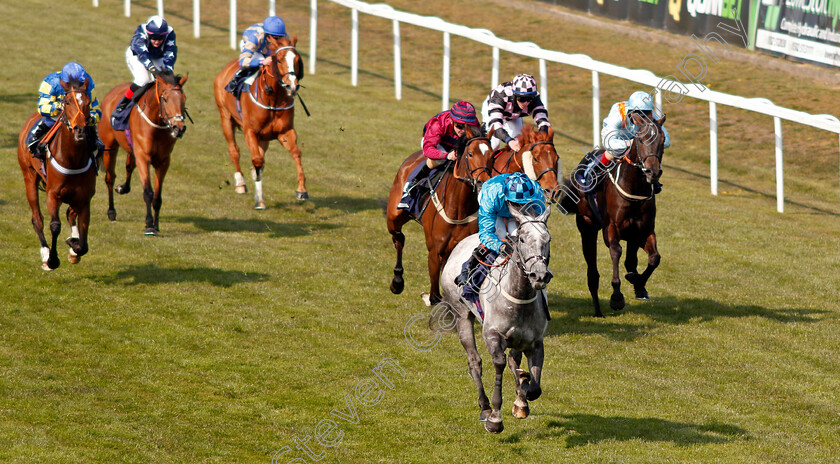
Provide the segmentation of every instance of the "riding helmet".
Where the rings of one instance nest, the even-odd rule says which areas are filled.
[[[286,30],[284,21],[280,17],[276,16],[268,16],[264,22],[263,27],[265,34],[276,36],[286,36]]]
[[[476,112],[474,106],[470,103],[466,101],[460,101],[451,107],[450,114],[451,118],[456,122],[476,126],[478,126],[478,120],[476,116]]]
[[[167,34],[170,30],[168,25],[164,18],[158,15],[154,15],[149,18],[146,23],[144,27],[147,34],[151,36],[163,36]]]
[[[76,62],[70,62],[64,65],[60,73],[60,80],[68,84],[72,78],[79,82],[83,82],[89,77],[82,65]]]
[[[651,95],[646,92],[642,91],[635,91],[629,98],[627,102],[627,109],[630,111],[652,111],[653,107]]]
[[[505,196],[506,200],[516,203],[526,203],[540,199],[538,193],[542,189],[535,182],[522,173],[512,173],[505,180]]]
[[[533,96],[537,94],[537,87],[535,79],[532,75],[526,74],[520,74],[515,76],[512,82],[513,90],[513,94],[521,96]]]

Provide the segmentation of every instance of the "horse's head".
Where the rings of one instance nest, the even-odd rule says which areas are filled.
[[[550,242],[551,238],[546,223],[551,210],[543,201],[529,203],[522,205],[510,204],[510,212],[519,225],[511,236],[515,249],[514,257],[516,264],[522,271],[534,288],[538,290],[545,288],[552,276],[548,269],[550,254]]]
[[[63,122],[72,133],[75,141],[79,143],[85,140],[85,130],[90,114],[91,97],[88,93],[88,89],[90,82],[90,78],[80,81],[74,78],[70,78],[69,82],[60,81],[60,84],[65,92],[63,107]]]
[[[156,74],[155,92],[160,108],[160,117],[170,131],[172,137],[177,138],[182,137],[186,130],[186,123],[185,119],[186,109],[186,98],[182,88],[188,77],[176,75],[171,71],[163,71]]]
[[[304,72],[302,58],[295,48],[297,41],[297,35],[290,40],[286,37],[275,39],[272,38],[269,48],[273,52],[269,64],[270,68],[270,72],[273,76],[275,85],[285,89],[287,96],[292,97],[298,92]],[[267,93],[272,93],[273,89],[267,90]]]
[[[633,141],[631,153],[635,152],[635,159],[631,157],[629,161],[644,173],[646,181],[652,184],[657,182],[662,173],[661,168],[661,162],[664,151],[665,136],[661,126],[665,123],[665,114],[658,120],[652,119],[638,113],[632,113],[631,120],[638,128]]]
[[[470,183],[475,189],[480,188],[481,184],[490,178],[492,173],[492,167],[490,163],[492,159],[492,151],[489,140],[484,133],[481,126],[477,126],[465,125],[464,131],[459,138],[456,150],[457,159],[455,167],[455,175],[457,179]]]
[[[556,151],[553,140],[554,132],[550,126],[547,132],[535,131],[531,125],[523,126],[521,140],[523,148],[522,153],[522,164],[523,172],[530,178],[538,182],[550,200],[554,200],[560,193],[560,188],[558,176],[560,168],[559,157]]]

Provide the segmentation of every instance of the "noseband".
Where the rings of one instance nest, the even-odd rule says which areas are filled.
[[[79,127],[84,128],[87,123],[84,118],[84,112],[81,107],[76,98],[67,98],[70,94],[83,93],[86,91],[78,90],[68,90],[65,95],[64,102],[64,106],[67,107],[67,100],[71,100],[75,103],[78,110],[74,116],[73,114],[72,121],[65,108],[62,112],[61,120],[68,129],[68,130],[73,131],[75,127]],[[81,124],[77,124],[77,119],[82,118]]]
[[[288,72],[284,73],[279,76],[280,84],[281,88],[287,88],[292,86],[283,82],[283,78],[287,76],[293,76],[296,78],[298,77],[294,71],[294,65]],[[273,55],[276,57],[280,51],[292,49],[296,52],[296,48],[293,46],[284,46],[277,49]],[[278,70],[279,72],[279,67]]]
[[[466,177],[458,177],[457,172],[455,174],[456,179],[468,182],[472,187],[475,190],[480,183],[475,174],[477,171],[484,172],[490,177],[492,177],[492,170],[485,165],[474,168],[470,168],[468,162],[467,166],[468,170]],[[489,147],[490,145],[490,139],[484,136],[477,136],[468,139],[465,145],[464,151],[458,159],[458,164],[465,157],[470,158],[472,155],[469,150],[469,146],[476,141],[481,141],[486,142]]]
[[[636,149],[635,151],[637,160],[632,162],[629,158],[626,158],[628,164],[641,170],[645,175],[652,171],[646,167],[645,163],[648,158],[655,157],[661,161],[662,157],[658,149],[653,153],[646,155],[643,158],[640,153],[640,146],[645,143],[640,134],[641,131],[637,131],[636,135],[634,136],[633,143]],[[658,128],[654,127],[655,131],[659,132]],[[650,123],[645,125],[647,126],[654,125]]]
[[[539,182],[540,178],[549,172],[554,172],[555,176],[557,176],[557,171],[556,167],[551,167],[545,169],[537,175],[535,181]],[[533,152],[533,147],[544,144],[554,146],[552,141],[541,141],[537,142],[531,144],[528,150],[529,151]]]
[[[526,258],[522,261],[514,259],[514,263],[525,273],[529,273],[525,266],[532,260],[537,260],[537,262],[542,262],[548,266],[548,257],[544,256],[540,252]],[[520,223],[517,228],[515,247],[517,251],[520,249],[521,241],[521,236],[520,231],[525,224],[533,223],[534,224],[540,225],[547,230],[547,226],[544,221],[533,219]],[[520,258],[523,253],[519,252]],[[549,205],[545,205],[546,209]]]

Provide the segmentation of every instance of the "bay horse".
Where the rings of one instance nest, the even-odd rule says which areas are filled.
[[[42,270],[52,270],[58,268],[60,264],[56,249],[57,239],[61,229],[59,210],[62,203],[69,205],[66,213],[72,236],[65,241],[70,247],[68,259],[72,263],[78,263],[81,257],[88,252],[88,232],[90,216],[90,203],[95,191],[96,166],[92,159],[85,128],[90,117],[91,99],[87,92],[90,82],[89,78],[82,82],[71,78],[69,83],[59,81],[65,92],[63,108],[51,130],[41,141],[48,141],[49,159],[45,166],[46,180],[40,175],[41,161],[33,157],[25,143],[27,135],[36,121],[41,117],[39,113],[31,114],[19,135],[17,155],[22,172],[28,202],[32,210],[32,223],[41,245]],[[43,217],[40,209],[38,187],[39,182],[45,183],[46,205],[50,218],[51,244],[48,248],[43,229]]]
[[[456,150],[457,159],[453,170],[447,170],[439,181],[436,193],[429,198],[427,206],[419,218],[413,216],[406,210],[396,208],[402,196],[402,188],[409,174],[425,160],[422,150],[413,153],[401,165],[393,182],[386,208],[386,223],[397,253],[394,275],[390,288],[393,294],[400,294],[404,287],[402,257],[405,238],[401,228],[412,219],[418,220],[423,225],[428,253],[428,270],[431,284],[427,304],[440,302],[439,279],[441,270],[452,250],[458,242],[477,231],[477,192],[481,184],[490,178],[491,149],[489,140],[478,126],[465,125],[465,133],[459,138]]]
[[[624,265],[627,272],[625,279],[634,286],[635,298],[642,300],[649,300],[646,283],[660,262],[661,257],[658,251],[655,230],[656,205],[653,185],[661,175],[661,162],[664,151],[665,136],[661,129],[665,121],[665,114],[658,120],[649,120],[633,113],[632,120],[639,129],[635,135],[627,153],[622,160],[607,170],[607,177],[588,194],[582,191],[577,182],[565,181],[572,195],[565,195],[561,204],[568,211],[575,211],[577,225],[582,241],[582,249],[587,267],[587,279],[596,317],[603,317],[598,297],[599,275],[597,267],[597,232],[602,229],[604,243],[610,250],[613,271],[612,282],[613,292],[610,299],[610,307],[617,312],[625,307],[625,299],[620,289],[619,264],[622,252],[621,239],[627,242],[627,254]],[[642,247],[648,255],[648,265],[642,274],[637,273],[638,251]],[[601,150],[595,156],[600,156]]]
[[[504,429],[501,413],[502,397],[502,377],[507,364],[513,374],[517,393],[512,410],[514,417],[525,418],[530,414],[529,402],[541,397],[541,374],[544,358],[544,334],[547,327],[548,308],[543,307],[544,301],[539,294],[549,281],[550,234],[545,223],[552,210],[545,204],[544,211],[535,217],[511,207],[511,213],[517,224],[517,230],[508,237],[515,248],[509,259],[499,258],[484,281],[479,296],[483,311],[482,334],[495,370],[492,404],[488,399],[482,381],[482,362],[476,346],[474,327],[476,316],[464,303],[454,279],[461,271],[461,264],[468,259],[479,242],[478,234],[471,235],[455,247],[443,271],[443,292],[448,311],[454,311],[455,326],[467,356],[470,373],[477,386],[480,418],[488,432],[499,433]],[[523,353],[528,359],[529,368],[526,372],[520,366]],[[510,356],[504,355],[509,348]]]
[[[269,141],[276,139],[289,151],[296,165],[297,181],[296,198],[302,201],[309,198],[305,185],[305,177],[301,162],[301,151],[297,144],[297,133],[294,127],[294,100],[304,75],[302,58],[296,49],[297,35],[291,40],[285,37],[272,43],[276,46],[266,63],[261,66],[250,89],[241,93],[238,100],[224,89],[239,67],[238,60],[234,60],[227,64],[214,80],[214,94],[221,120],[222,131],[228,143],[229,156],[235,168],[235,193],[245,194],[247,190],[239,161],[240,153],[234,137],[234,131],[237,127],[242,129],[251,157],[253,168],[251,173],[255,183],[255,209],[261,210],[266,208],[263,193],[262,180],[265,163],[265,154]]]
[[[117,85],[106,94],[102,106],[103,116],[99,123],[100,138],[106,146],[104,160],[106,170],[105,181],[109,197],[107,214],[110,221],[116,220],[113,191],[123,195],[130,192],[130,183],[133,170],[137,168],[143,190],[143,198],[146,204],[145,235],[157,235],[159,231],[159,218],[162,201],[162,186],[171,161],[171,154],[175,144],[185,133],[186,97],[182,88],[188,77],[176,75],[170,71],[156,73],[154,81],[145,87],[129,117],[129,129],[125,131],[113,130],[110,121],[110,116],[130,84],[129,82]],[[125,184],[114,187],[116,178],[115,169],[119,147],[127,152]],[[150,179],[150,166],[154,168],[154,187]]]

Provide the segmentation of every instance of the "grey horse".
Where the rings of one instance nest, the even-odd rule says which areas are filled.
[[[500,433],[504,428],[501,414],[503,373],[507,363],[514,374],[517,396],[513,408],[514,417],[525,418],[530,414],[528,401],[536,400],[541,394],[540,378],[544,357],[543,337],[547,326],[547,309],[543,290],[552,276],[548,270],[550,237],[546,224],[551,208],[544,208],[544,212],[536,217],[523,214],[511,207],[511,213],[519,227],[508,237],[514,246],[514,253],[503,265],[501,257],[482,285],[480,299],[484,315],[482,334],[495,368],[495,377],[491,408],[482,383],[482,362],[477,350],[474,332],[475,314],[469,309],[475,305],[465,301],[460,294],[460,288],[454,284],[454,279],[461,271],[461,267],[479,243],[478,234],[471,235],[455,247],[443,271],[441,279],[444,300],[454,311],[455,325],[461,342],[466,351],[470,373],[477,385],[480,417],[489,433]],[[519,368],[523,352],[528,359],[530,373]],[[505,352],[509,347],[511,355],[506,359]]]

